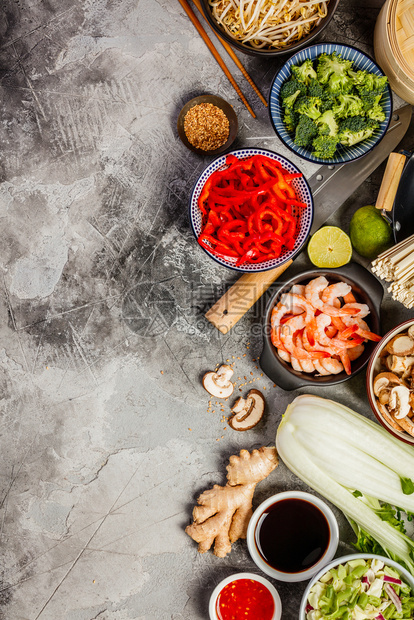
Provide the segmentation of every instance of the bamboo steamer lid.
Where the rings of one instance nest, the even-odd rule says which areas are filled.
[[[376,60],[388,78],[392,89],[396,94],[409,103],[414,104],[414,0],[387,0],[381,10],[376,23],[374,34],[374,50]]]

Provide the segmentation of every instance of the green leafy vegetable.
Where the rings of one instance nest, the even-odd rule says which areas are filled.
[[[306,613],[307,620],[337,620],[395,619],[403,619],[412,620],[411,611],[414,607],[414,598],[409,585],[405,583],[397,571],[380,560],[375,558],[351,560],[327,571],[312,586],[307,597],[308,609]],[[386,581],[392,577],[392,586]]]
[[[409,495],[413,493],[414,493],[414,484],[413,480],[409,478],[402,477],[400,478],[401,482],[401,487],[404,494]]]
[[[357,534],[357,549],[386,555],[402,564],[414,575],[414,541],[406,534],[401,512],[414,513],[414,493],[407,494],[403,492],[402,481],[410,478],[414,469],[414,453],[411,447],[404,445],[377,424],[336,402],[310,395],[304,395],[296,398],[287,408],[277,432],[276,443],[279,455],[292,472],[344,512]]]

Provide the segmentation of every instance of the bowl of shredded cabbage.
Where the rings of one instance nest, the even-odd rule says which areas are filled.
[[[288,0],[284,2],[276,3],[271,0],[248,0],[244,2],[240,0],[201,0],[204,15],[214,31],[236,49],[251,55],[267,56],[271,57],[294,52],[300,49],[316,39],[329,24],[339,3],[339,0],[310,0],[305,3],[300,0]]]
[[[328,618],[334,618],[338,620],[364,620],[368,618],[374,618],[378,620],[407,619],[414,618],[414,577],[402,566],[389,558],[372,554],[353,554],[338,558],[327,565],[309,582],[302,598],[298,620],[324,620]]]

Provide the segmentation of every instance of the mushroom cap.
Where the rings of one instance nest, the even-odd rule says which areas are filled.
[[[228,398],[234,392],[234,386],[230,379],[234,371],[230,366],[222,365],[217,372],[211,371],[205,374],[203,378],[203,387],[213,396],[220,398]]]
[[[404,382],[395,374],[391,372],[382,372],[375,376],[373,383],[373,390],[375,395],[379,396],[380,392],[385,389],[391,389],[392,386],[397,385],[404,385]]]
[[[398,373],[404,375],[409,372],[411,368],[414,364],[414,356],[405,356],[389,355],[386,359],[386,365],[389,370],[394,373]]]
[[[385,406],[380,403],[377,403],[378,408],[381,414],[391,427],[398,431],[402,432],[403,430],[402,426],[395,420],[393,416],[388,410]]]
[[[406,386],[400,385],[392,388],[388,405],[390,409],[394,410],[394,415],[397,420],[402,420],[400,419],[405,418],[411,409],[410,402],[410,390]]]
[[[393,337],[386,345],[386,349],[390,354],[400,356],[406,356],[414,354],[414,340],[410,336],[405,333],[401,333]]]
[[[247,394],[246,399],[238,398],[231,410],[233,414],[229,421],[229,425],[235,430],[240,431],[249,430],[255,426],[261,419],[263,415],[265,407],[265,400],[263,395],[260,391],[253,389]]]

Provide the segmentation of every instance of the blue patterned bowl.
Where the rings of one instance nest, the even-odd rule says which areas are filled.
[[[293,55],[282,67],[276,75],[271,87],[269,99],[269,111],[272,124],[277,134],[284,144],[299,156],[309,161],[324,164],[334,164],[350,162],[364,156],[378,144],[387,131],[392,113],[392,100],[390,87],[385,91],[381,101],[386,117],[379,127],[371,137],[351,147],[339,145],[334,157],[330,160],[313,157],[311,149],[299,147],[293,142],[294,136],[286,130],[283,120],[284,113],[280,99],[280,90],[285,81],[289,79],[291,74],[291,66],[301,64],[307,59],[315,60],[323,53],[331,54],[335,52],[341,55],[343,59],[352,60],[354,64],[354,70],[365,70],[380,76],[384,76],[384,74],[374,61],[361,51],[351,46],[329,43],[322,43],[307,47]]]
[[[242,272],[261,272],[276,268],[293,258],[303,247],[309,235],[313,219],[314,207],[313,200],[310,188],[304,176],[292,180],[292,186],[295,190],[300,201],[306,203],[307,208],[293,207],[292,214],[298,218],[299,226],[295,244],[292,250],[284,249],[278,258],[258,263],[247,263],[240,266],[235,265],[237,259],[223,259],[206,250],[200,246],[210,257],[223,266]],[[291,161],[271,151],[257,148],[247,148],[233,151],[217,158],[205,169],[196,182],[190,198],[189,213],[191,226],[196,239],[200,236],[202,225],[202,214],[198,205],[198,199],[204,185],[211,174],[217,170],[225,168],[227,155],[233,155],[239,159],[244,159],[256,155],[263,155],[280,163],[284,169],[290,173],[297,173],[301,172]]]

